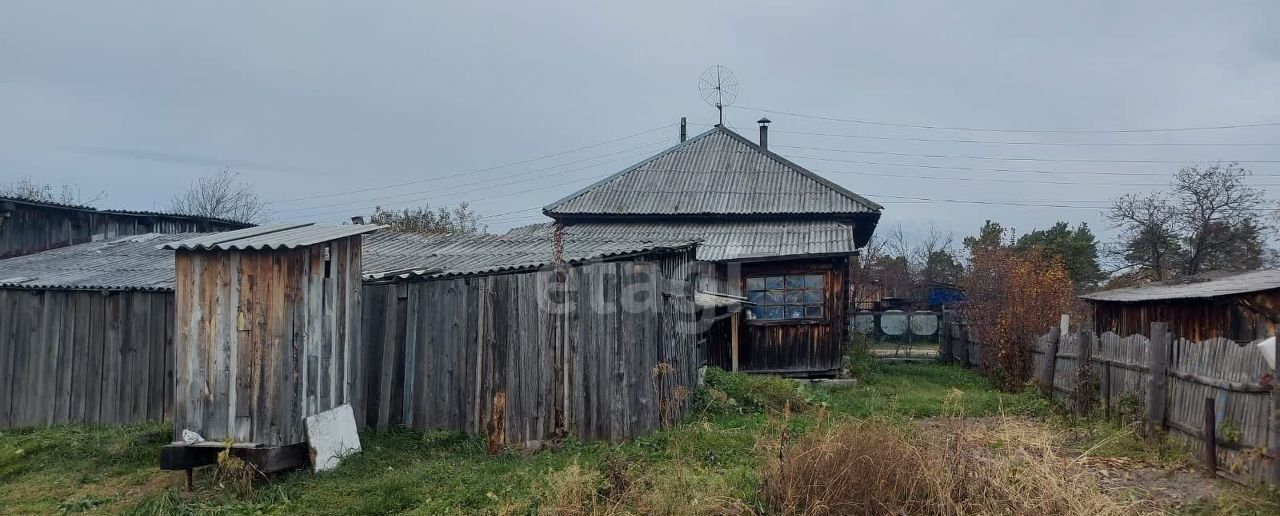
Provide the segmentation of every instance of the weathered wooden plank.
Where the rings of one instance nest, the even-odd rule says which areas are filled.
[[[1167,378],[1170,335],[1164,322],[1153,322],[1151,326],[1149,357],[1148,363],[1151,371],[1151,376],[1146,406],[1147,414],[1147,422],[1155,428],[1160,429],[1165,428],[1167,400]]]
[[[16,305],[19,292],[10,290],[0,290],[0,428],[7,428],[11,426],[11,410],[14,374],[13,359],[17,344],[16,327]]]

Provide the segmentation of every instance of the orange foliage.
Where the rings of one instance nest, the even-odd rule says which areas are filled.
[[[1059,320],[1060,314],[1071,312],[1074,302],[1073,282],[1061,261],[1037,251],[1020,251],[1003,247],[974,249],[969,272],[965,279],[967,301],[962,309],[969,324],[970,339],[983,343],[982,367],[1005,390],[1019,390],[1030,377],[1031,351],[1036,338]]]

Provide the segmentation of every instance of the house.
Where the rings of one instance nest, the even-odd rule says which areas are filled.
[[[690,267],[700,290],[715,294],[742,297],[745,301],[734,317],[712,321],[703,333],[709,364],[729,369],[800,376],[831,375],[839,370],[848,326],[849,259],[871,238],[883,207],[767,150],[768,120],[761,119],[759,143],[753,142],[721,124],[553,203],[542,211],[556,222],[515,229],[514,234],[551,234],[561,227],[565,238],[698,239],[697,264]]]
[[[1280,316],[1280,270],[1259,270],[1244,273],[1212,272],[1135,287],[1102,291],[1080,296],[1092,306],[1095,331],[1100,334],[1109,331],[1123,336],[1148,333],[1152,322],[1166,322],[1175,337],[1196,341],[1225,337],[1242,343],[1275,335]]]
[[[91,207],[7,197],[0,197],[0,259],[23,255],[75,244],[114,239],[124,236],[151,233],[187,233],[227,231],[247,227],[251,224],[228,220],[169,213],[138,211],[104,210]]]

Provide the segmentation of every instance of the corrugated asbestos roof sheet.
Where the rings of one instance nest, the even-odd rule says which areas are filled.
[[[1085,300],[1100,302],[1134,302],[1183,299],[1202,299],[1276,289],[1280,289],[1280,269],[1271,269],[1232,274],[1203,274],[1195,277],[1135,287],[1103,291],[1081,296]]]
[[[378,232],[365,238],[363,264],[366,279],[378,279],[420,277],[431,278],[533,269],[551,264],[553,259],[553,243],[552,234],[435,236],[404,233]],[[563,251],[563,259],[569,263],[666,250],[685,249],[697,244],[697,239],[669,239],[623,240],[615,238],[566,238]]]
[[[108,241],[72,245],[38,253],[0,260],[0,287],[80,289],[101,290],[172,290],[174,282],[174,259],[172,251],[160,249],[157,245],[202,235],[193,233],[165,234],[150,233],[125,237]]]
[[[660,153],[544,208],[547,215],[696,215],[719,214],[866,214],[879,212],[882,207],[765,149],[724,127],[715,127],[708,131]]]
[[[0,196],[0,202],[11,202],[47,208],[92,212],[117,215],[144,217],[154,217],[198,220],[234,226],[249,227],[253,224],[235,220],[169,212],[144,211],[111,209],[101,209],[89,206],[55,202],[37,201],[12,197]]]
[[[210,234],[144,234],[109,241],[74,245],[34,254],[0,260],[0,287],[42,289],[123,290],[172,290],[175,279],[174,248],[185,242],[202,242],[206,245],[217,245],[217,236],[234,232]],[[400,277],[440,277],[513,271],[537,268],[552,263],[552,241],[549,235],[516,237],[503,235],[437,236],[381,231],[364,237],[362,264],[367,279],[384,279]],[[696,244],[695,240],[623,241],[612,239],[566,240],[564,256],[571,263],[672,249],[686,249]],[[324,237],[321,241],[332,239],[334,233],[297,235],[296,243]],[[379,226],[363,226],[370,231]]]
[[[807,221],[678,222],[648,223],[624,222],[585,222],[566,225],[566,236],[575,239],[591,239],[610,238],[623,240],[698,239],[697,259],[704,261],[727,261],[781,257],[802,257],[808,255],[854,254],[857,250],[853,226],[835,221],[815,220]],[[551,234],[554,226],[548,222],[513,229],[508,233],[514,235]]]
[[[338,225],[330,226],[307,223],[305,224],[286,224],[262,226],[199,236],[185,240],[163,244],[165,249],[176,250],[253,250],[292,249],[375,231],[384,227],[376,225]]]

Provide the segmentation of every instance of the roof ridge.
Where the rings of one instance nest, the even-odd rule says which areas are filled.
[[[702,133],[661,151],[545,206],[542,211],[549,216],[598,215],[688,215],[700,213],[780,215],[847,214],[874,214],[882,210],[882,206],[763,147],[724,125],[716,125]],[[740,177],[756,177],[760,179],[744,179],[741,189],[726,191],[714,188],[714,173],[734,174]],[[803,196],[789,201],[779,201],[776,194],[765,191],[780,188],[789,188],[780,194],[795,194]],[[636,177],[618,184],[619,179],[635,173]],[[682,151],[699,145],[691,154],[681,155]],[[664,165],[652,165],[656,161],[665,158]],[[660,189],[665,184],[671,185],[669,191]],[[707,143],[707,138],[724,135]],[[679,172],[689,172],[678,179]]]

